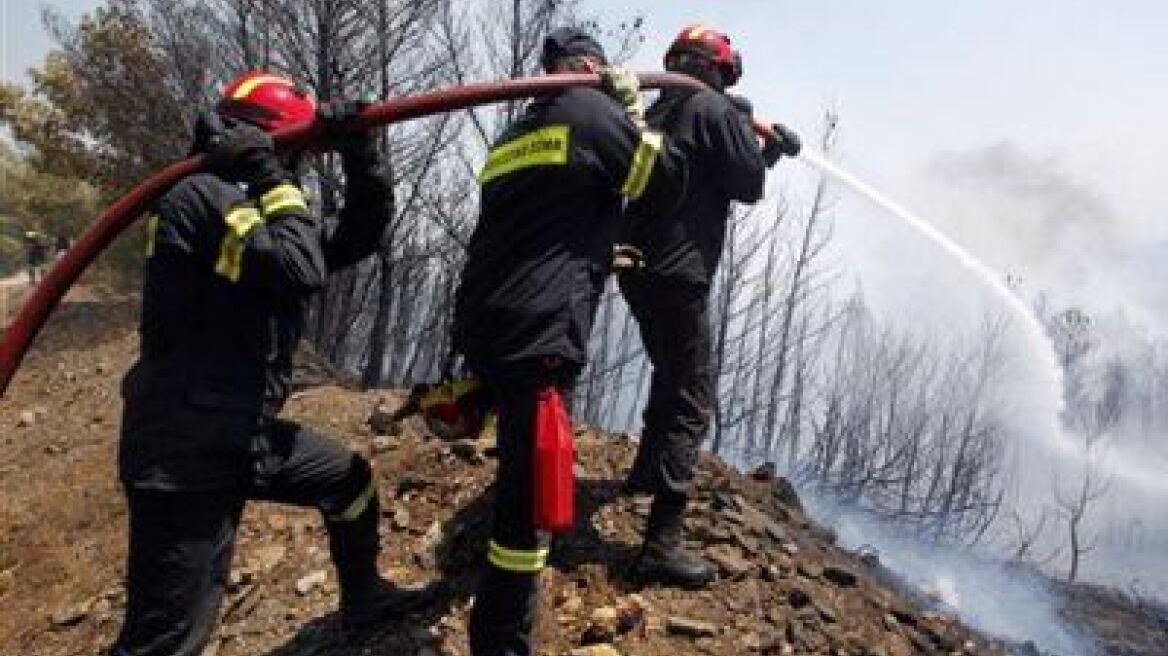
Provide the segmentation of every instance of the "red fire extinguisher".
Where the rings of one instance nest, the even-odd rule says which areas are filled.
[[[534,524],[537,529],[554,533],[566,533],[572,528],[574,521],[574,463],[575,453],[573,431],[560,392],[555,386],[549,386],[539,392],[535,422],[534,485]]]

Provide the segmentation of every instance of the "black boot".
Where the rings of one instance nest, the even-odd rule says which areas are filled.
[[[382,578],[377,568],[379,503],[375,493],[355,519],[348,521],[334,519],[326,522],[329,535],[330,551],[337,571],[340,589],[340,608],[345,628],[352,630],[361,630],[375,624],[401,619],[435,601],[441,592],[439,586],[433,583],[417,586],[398,586]]]
[[[654,501],[647,524],[646,539],[633,570],[634,577],[643,582],[652,582],[692,589],[707,587],[716,578],[716,570],[711,564],[696,556],[686,552],[681,545],[681,538],[685,501],[665,500],[660,494]]]
[[[468,626],[469,639],[472,656],[531,656],[535,653],[533,635],[538,595],[538,575],[509,572],[488,564],[478,586]]]
[[[656,480],[655,471],[659,466],[657,462],[657,453],[650,445],[643,441],[639,445],[634,461],[629,473],[620,490],[621,496],[630,496],[652,494],[656,491]]]

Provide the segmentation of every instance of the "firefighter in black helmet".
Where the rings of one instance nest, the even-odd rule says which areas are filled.
[[[328,232],[320,219],[310,213],[294,173],[294,155],[277,156],[269,132],[315,119],[316,102],[283,76],[250,72],[229,85],[215,113],[202,116],[196,127],[194,152],[206,153],[210,172],[187,176],[160,199],[152,219],[142,299],[141,355],[123,381],[124,411],[118,463],[131,514],[127,578],[128,598],[123,626],[112,653],[116,656],[198,656],[212,633],[226,583],[237,525],[246,500],[258,499],[318,508],[323,515],[339,584],[342,621],[353,629],[404,615],[432,598],[432,589],[399,589],[378,574],[378,498],[369,462],[343,446],[278,415],[288,395],[293,353],[302,333],[307,300],[323,288],[329,272],[352,266],[375,251],[394,212],[390,170],[371,133],[337,134],[346,181],[346,201],[335,230]],[[352,113],[352,105],[323,107],[324,120]]]
[[[564,27],[551,33],[543,44],[542,65],[549,72],[600,72],[611,97],[595,89],[576,88],[532,102],[496,142],[481,173],[481,214],[467,249],[467,260],[456,297],[454,332],[456,344],[470,369],[488,386],[496,404],[499,465],[495,486],[495,513],[486,569],[478,589],[468,629],[473,656],[527,656],[534,653],[532,634],[538,584],[537,578],[547,559],[546,541],[535,526],[533,459],[536,417],[549,389],[566,398],[585,359],[589,332],[608,270],[612,248],[626,202],[673,204],[684,186],[684,169],[677,153],[655,132],[640,127],[640,102],[635,75],[607,67],[603,48],[585,32]]]
[[[632,207],[626,239],[643,255],[643,267],[626,269],[620,276],[620,287],[637,321],[644,347],[654,369],[637,456],[625,487],[627,492],[654,494],[641,553],[634,571],[641,579],[698,588],[714,580],[714,567],[681,549],[682,522],[700,446],[707,433],[715,394],[708,297],[722,249],[731,202],[755,203],[762,197],[766,170],[783,155],[796,156],[800,146],[798,137],[781,125],[775,125],[775,137],[760,146],[749,122],[749,103],[724,93],[742,76],[742,60],[725,34],[701,25],[683,29],[665,56],[665,69],[699,78],[709,90],[668,89],[646,113],[649,125],[666,133],[688,159],[692,178],[704,183],[689,185],[675,216],[643,215],[661,209],[647,206]]]

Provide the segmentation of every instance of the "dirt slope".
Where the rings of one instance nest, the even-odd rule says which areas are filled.
[[[780,479],[743,477],[710,457],[702,462],[699,499],[687,526],[692,546],[718,562],[722,577],[709,591],[685,592],[654,586],[639,588],[626,580],[648,503],[614,495],[635,446],[627,440],[583,430],[579,436],[580,516],[576,533],[555,545],[554,564],[542,578],[541,653],[643,656],[769,653],[861,656],[925,654],[1004,654],[1006,647],[969,631],[945,614],[926,611],[886,584],[877,564],[835,547],[831,532],[815,526],[800,511],[797,498]],[[3,457],[0,463],[0,654],[55,655],[96,653],[117,631],[124,594],[120,588],[126,515],[115,478],[114,457],[118,410],[117,381],[132,358],[137,342],[132,330],[136,306],[132,299],[91,299],[69,302],[30,358],[0,410]],[[374,407],[393,408],[400,397],[322,385],[295,394],[288,413],[349,442],[375,459],[384,507],[382,568],[401,582],[443,577],[452,593],[423,617],[356,639],[339,634],[335,620],[336,591],[321,525],[315,513],[256,503],[248,508],[236,552],[232,589],[213,649],[219,654],[466,655],[465,627],[473,580],[485,540],[493,463],[488,442],[453,444],[427,439],[416,420],[374,431],[367,422]]]

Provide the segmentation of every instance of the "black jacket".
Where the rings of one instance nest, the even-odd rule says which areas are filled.
[[[627,241],[640,249],[645,255],[647,274],[672,283],[709,286],[719,263],[732,201],[755,203],[763,196],[766,167],[758,140],[745,117],[723,94],[710,90],[666,90],[647,112],[649,125],[665,132],[685,156],[690,169],[690,181],[684,199],[674,215],[662,215],[659,207],[638,203],[631,208]]]
[[[625,201],[636,200],[665,212],[680,198],[686,177],[682,158],[660,135],[637,128],[615,101],[594,89],[574,89],[532,103],[518,120],[508,128],[492,149],[482,173],[480,218],[468,246],[466,263],[457,294],[454,328],[455,345],[475,371],[489,375],[496,367],[537,357],[558,356],[570,363],[583,364],[595,309],[608,272],[612,246],[621,226]]]
[[[346,200],[335,231],[327,235],[321,220],[308,212],[299,188],[289,183],[257,197],[212,174],[196,174],[181,181],[159,201],[151,221],[151,235],[142,291],[141,355],[122,383],[125,402],[120,456],[124,483],[139,488],[174,489],[217,488],[235,483],[248,463],[249,437],[259,422],[278,414],[287,397],[292,371],[292,356],[303,331],[307,301],[325,285],[329,272],[348,267],[376,251],[393,215],[392,175],[381,159],[370,154],[345,158]]]

